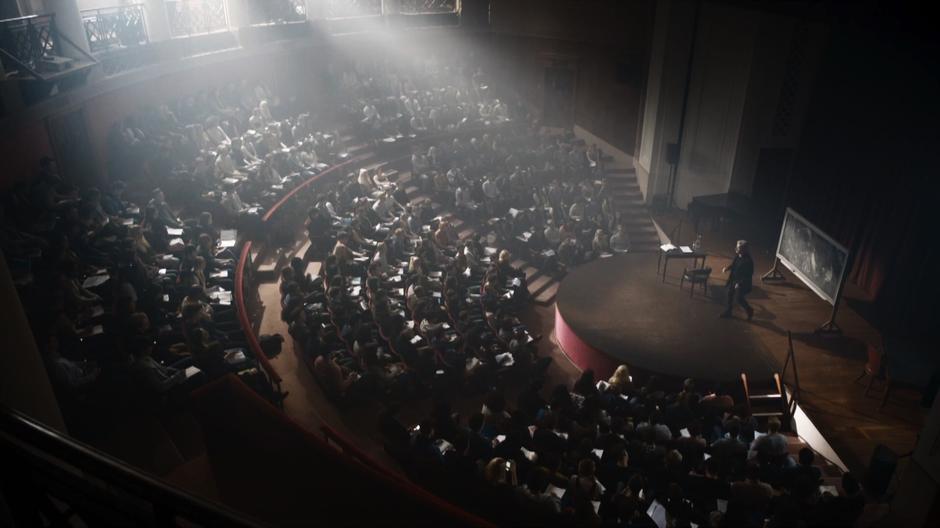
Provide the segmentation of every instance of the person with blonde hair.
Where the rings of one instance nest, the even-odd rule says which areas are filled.
[[[624,364],[620,364],[608,380],[609,388],[614,389],[621,393],[632,386],[632,377],[628,365]]]

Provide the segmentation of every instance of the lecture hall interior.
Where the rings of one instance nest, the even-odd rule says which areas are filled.
[[[0,327],[0,526],[324,526],[925,527],[940,525],[940,358],[935,338],[940,282],[935,212],[940,39],[925,4],[907,0],[5,0],[0,5]]]

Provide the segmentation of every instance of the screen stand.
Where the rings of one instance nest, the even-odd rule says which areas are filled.
[[[775,258],[773,267],[765,274],[761,278],[761,282],[776,281],[785,281],[786,279],[784,275],[778,270],[778,260],[779,259]]]
[[[830,319],[815,330],[815,333],[819,335],[841,335],[842,333],[841,328],[836,324],[835,320],[840,298],[840,296],[835,304],[834,302],[831,314]]]

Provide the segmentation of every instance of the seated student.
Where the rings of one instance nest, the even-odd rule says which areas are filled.
[[[747,522],[746,520],[758,517],[762,518],[767,509],[774,494],[773,489],[770,485],[760,480],[760,468],[754,464],[747,467],[746,479],[732,483],[730,489],[732,501],[729,505],[729,514],[732,509],[740,516],[734,517],[740,522]]]
[[[788,455],[788,442],[786,437],[779,432],[781,425],[779,419],[775,417],[771,417],[768,421],[767,426],[767,434],[755,439],[751,445],[748,458],[756,458],[762,463],[766,463],[771,462],[779,464],[783,464],[788,467],[793,465],[793,462]]]
[[[165,226],[175,228],[182,227],[182,224],[165,200],[165,196],[163,192],[160,188],[155,188],[152,192],[152,197],[147,207],[153,209],[157,217]]]
[[[350,396],[354,386],[361,378],[359,374],[342,366],[328,353],[323,353],[314,360],[314,373],[317,380],[323,388],[325,393],[330,397],[342,400]]]
[[[381,221],[387,221],[393,218],[396,212],[404,209],[395,199],[390,190],[385,190],[375,201],[372,206],[372,209]]]
[[[606,234],[602,229],[596,229],[592,244],[592,250],[595,256],[605,253],[609,253],[611,249],[609,239]]]
[[[130,348],[133,359],[130,369],[133,376],[146,390],[156,394],[164,394],[184,384],[186,380],[185,368],[192,364],[192,359],[187,357],[169,366],[165,366],[154,360],[152,356],[154,345],[153,341],[145,337],[138,337],[130,341]]]
[[[618,225],[610,238],[609,243],[611,249],[616,252],[626,252],[630,250],[631,245],[629,235],[622,225]]]
[[[97,365],[76,361],[63,357],[60,353],[57,339],[54,335],[48,337],[46,345],[43,349],[43,358],[52,381],[59,387],[72,391],[77,391],[86,389],[92,385],[98,380],[101,370]]]

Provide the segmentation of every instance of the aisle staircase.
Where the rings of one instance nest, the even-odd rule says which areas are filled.
[[[605,168],[605,178],[608,192],[615,210],[622,214],[631,243],[631,252],[657,252],[660,245],[660,240],[636,178],[636,170],[632,167],[620,166],[615,160]]]

